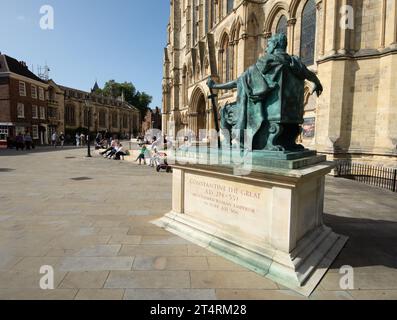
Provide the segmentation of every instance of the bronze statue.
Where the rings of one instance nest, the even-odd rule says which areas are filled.
[[[276,34],[269,39],[265,55],[259,58],[256,63],[247,69],[237,80],[222,84],[217,84],[209,77],[207,84],[210,89],[230,89],[237,88],[237,101],[233,104],[226,105],[221,111],[221,129],[240,133],[239,141],[242,148],[244,147],[244,131],[248,132],[245,138],[252,142],[252,150],[278,151],[291,152],[304,150],[303,146],[296,144],[296,139],[300,133],[303,122],[304,102],[304,83],[306,79],[314,83],[313,95],[315,91],[319,97],[324,90],[317,76],[304,65],[299,57],[291,56],[286,52],[287,44],[287,37],[283,34]]]

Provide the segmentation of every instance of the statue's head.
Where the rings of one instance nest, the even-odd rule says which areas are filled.
[[[282,33],[280,33],[273,35],[268,41],[267,49],[267,53],[272,53],[277,49],[278,49],[285,52],[288,44],[287,37],[286,35]]]

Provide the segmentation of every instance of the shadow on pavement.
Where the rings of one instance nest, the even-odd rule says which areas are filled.
[[[78,148],[74,147],[76,146],[64,146],[63,148],[59,147],[56,148],[52,147],[36,147],[35,149],[29,150],[25,150],[21,151],[21,150],[17,151],[16,149],[4,149],[0,150],[0,157],[3,156],[20,156],[39,153],[44,153],[61,151],[70,150],[74,150],[79,149],[83,151],[81,152],[86,152],[87,148],[86,147]],[[91,152],[93,152],[95,148],[91,148]]]
[[[325,224],[331,227],[335,232],[349,237],[347,244],[333,264],[331,269],[340,269],[342,266],[347,265],[354,267],[381,266],[382,265],[391,268],[397,269],[397,222],[381,220],[376,220],[357,218],[344,217],[327,214],[325,214],[324,219]]]

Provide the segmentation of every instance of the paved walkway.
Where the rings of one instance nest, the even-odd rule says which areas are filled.
[[[148,223],[171,209],[171,176],[166,173],[157,174],[152,169],[132,163],[107,160],[99,157],[85,158],[85,150],[67,149],[54,152],[47,149],[41,149],[31,154],[0,150],[0,299],[305,299],[299,295],[156,227]],[[310,299],[326,299],[397,298],[397,195],[350,181],[328,178],[327,182],[326,201],[326,220],[337,232],[350,236],[350,241]],[[40,270],[41,265],[52,265],[55,271],[55,290],[39,290]],[[339,268],[344,265],[353,265],[355,290],[342,291],[339,286]]]

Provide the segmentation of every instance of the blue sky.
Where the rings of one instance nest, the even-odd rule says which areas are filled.
[[[118,81],[131,81],[139,91],[144,91],[153,96],[152,107],[161,106],[161,89],[163,49],[166,43],[166,28],[169,17],[169,0],[40,0],[0,0],[0,51],[6,54],[26,62],[30,69],[34,65],[34,70],[37,74],[37,65],[44,65],[46,61],[51,70],[50,75],[57,83],[83,90],[89,90],[97,79],[101,88],[107,80],[114,79]],[[54,30],[41,30],[39,23],[41,18],[40,9],[42,5],[51,5],[54,9]]]

